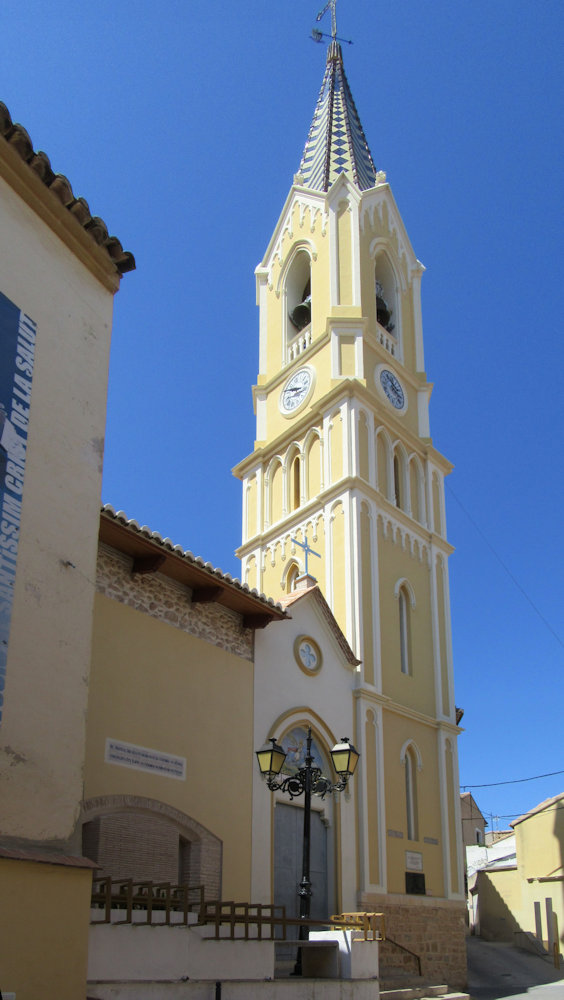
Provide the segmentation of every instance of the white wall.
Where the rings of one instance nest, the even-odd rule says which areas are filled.
[[[329,749],[344,736],[355,742],[353,692],[357,677],[354,667],[348,663],[314,597],[309,596],[289,606],[290,621],[274,623],[255,636],[255,694],[254,733],[255,749],[259,749],[268,736],[281,737],[284,731],[296,725],[310,723],[319,744],[319,733]],[[253,776],[253,794],[252,901],[270,903],[272,899],[274,796],[261,778],[255,760]],[[357,910],[355,780],[354,776],[346,792],[327,797],[324,801],[314,798],[312,808],[324,811],[335,833],[338,828],[335,811],[340,811],[340,868],[343,910]],[[322,652],[323,661],[320,672],[308,676],[298,665],[294,656],[294,642],[299,635],[308,635],[316,641]],[[280,801],[289,802],[289,797],[278,794]],[[327,775],[337,781],[337,775],[330,770]],[[328,864],[332,866],[334,857],[330,854]]]
[[[38,324],[21,525],[8,657],[4,710],[0,734],[0,778],[3,790],[0,805],[0,822],[3,836],[65,845],[73,830],[82,793],[82,774],[94,588],[113,295],[0,176],[0,291]],[[67,223],[77,227],[82,242],[85,234],[70,216]]]

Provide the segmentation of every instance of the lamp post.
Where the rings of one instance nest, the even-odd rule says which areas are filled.
[[[278,745],[275,738],[270,738],[264,746],[256,752],[261,775],[265,778],[268,788],[273,792],[279,791],[290,796],[291,800],[304,794],[304,812],[302,858],[302,877],[298,889],[300,919],[306,921],[310,916],[310,902],[312,894],[310,877],[311,817],[311,794],[317,795],[322,799],[328,794],[346,789],[349,778],[354,774],[360,756],[348,738],[343,738],[331,751],[332,762],[339,779],[335,784],[323,775],[321,769],[313,765],[313,757],[311,753],[312,737],[311,727],[308,727],[304,766],[298,769],[296,774],[290,775],[278,780],[287,754],[282,747]],[[299,930],[299,941],[308,940],[308,926],[302,923]],[[301,974],[301,948],[298,953],[295,974]]]

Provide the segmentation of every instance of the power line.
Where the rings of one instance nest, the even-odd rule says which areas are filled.
[[[542,774],[530,777],[518,779],[480,784],[474,784],[462,785],[460,786],[462,790],[481,788],[493,787],[518,783],[521,783],[564,774],[564,770],[553,772]]]
[[[541,811],[535,812],[535,810],[530,810],[524,813],[523,812],[512,814],[489,814],[491,819],[501,820],[504,819],[511,819],[529,814],[529,812],[533,815],[543,815],[564,809],[564,805],[556,805]]]
[[[531,606],[540,619],[560,645],[564,648],[564,643],[558,634],[554,629],[510,570],[477,523],[456,495],[447,481],[447,488],[449,492],[492,553],[514,584]]]

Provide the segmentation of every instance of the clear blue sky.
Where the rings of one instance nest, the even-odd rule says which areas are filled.
[[[450,563],[457,703],[466,709],[459,744],[462,785],[502,782],[564,769],[562,726],[564,621],[562,612],[563,360],[562,294],[564,10],[561,0],[408,0],[398,3],[338,0],[339,35],[355,40],[344,52],[348,77],[377,167],[386,171],[416,253],[426,266],[423,295],[426,371],[434,385],[430,424],[435,444],[455,465],[447,493],[449,538],[457,550]],[[229,469],[252,449],[254,434],[251,393],[258,362],[258,320],[253,273],[274,228],[300,159],[323,73],[326,49],[308,38],[322,0],[242,0],[238,3],[176,0],[137,3],[4,0],[0,14],[0,97],[59,171],[136,257],[137,271],[124,277],[115,305],[103,500],[232,574],[240,574],[234,552],[241,538],[241,493]],[[564,774],[542,780],[473,791],[484,814],[511,818],[564,788]]]

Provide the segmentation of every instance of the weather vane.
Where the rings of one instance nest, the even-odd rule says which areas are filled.
[[[312,28],[312,39],[316,42],[321,42],[324,37],[327,38],[331,37],[333,41],[340,41],[350,45],[353,41],[337,37],[336,6],[337,0],[328,0],[324,8],[317,14],[316,21],[320,22],[328,10],[331,9],[331,36],[316,28]]]

